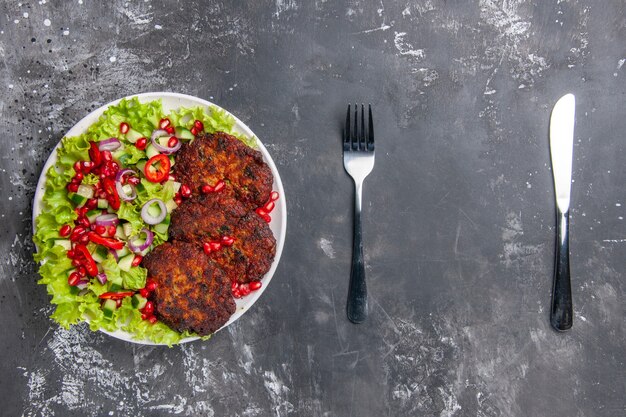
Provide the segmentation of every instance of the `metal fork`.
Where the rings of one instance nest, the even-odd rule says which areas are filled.
[[[361,223],[362,187],[364,180],[373,169],[375,157],[374,146],[374,131],[371,105],[369,105],[368,126],[365,125],[365,107],[361,103],[360,120],[359,125],[359,106],[355,103],[354,114],[354,126],[351,126],[351,106],[348,104],[343,145],[344,168],[354,181],[355,186],[354,229],[352,263],[347,306],[347,316],[352,323],[361,323],[367,318],[367,292],[364,266]]]

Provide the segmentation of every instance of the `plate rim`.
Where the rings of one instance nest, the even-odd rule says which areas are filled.
[[[234,128],[249,137],[254,137],[259,150],[272,172],[274,181],[272,189],[278,191],[280,195],[277,205],[280,209],[280,216],[271,218],[270,228],[273,224],[278,231],[277,234],[272,226],[272,231],[277,241],[276,253],[270,269],[262,278],[263,285],[260,289],[246,296],[245,303],[237,299],[237,309],[227,322],[210,336],[232,324],[247,312],[256,302],[267,288],[276,271],[281,258],[286,236],[287,216],[286,198],[281,178],[275,163],[264,144],[259,138],[243,121],[226,109],[208,100],[187,94],[171,92],[145,92],[122,97],[107,103],[93,110],[77,122],[64,134],[51,151],[43,167],[37,183],[33,199],[32,220],[33,236],[36,232],[36,218],[41,212],[47,171],[57,161],[57,152],[63,137],[76,136],[84,132],[92,124],[98,120],[105,110],[125,99],[138,98],[141,103],[165,98],[191,101],[207,108],[215,108],[223,111],[234,119],[235,123]],[[159,346],[168,346],[164,343],[156,343],[149,340],[142,340],[134,339],[131,333],[119,329],[113,332],[102,329],[97,330],[118,339],[135,344]],[[200,335],[181,339],[177,344],[182,344],[201,339]],[[163,107],[171,107],[162,101]]]

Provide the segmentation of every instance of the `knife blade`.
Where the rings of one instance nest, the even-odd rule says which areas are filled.
[[[550,148],[555,191],[557,222],[554,277],[553,282],[552,301],[550,317],[551,325],[558,331],[564,331],[570,329],[573,323],[573,314],[569,259],[569,208],[570,204],[573,150],[573,138],[575,119],[575,98],[573,94],[566,94],[558,100],[553,109],[550,121]]]

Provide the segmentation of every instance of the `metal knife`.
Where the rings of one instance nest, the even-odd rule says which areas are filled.
[[[556,200],[557,224],[555,260],[555,266],[553,282],[552,301],[550,317],[551,325],[558,331],[564,331],[572,328],[573,314],[569,260],[569,213],[571,186],[573,150],[573,136],[575,120],[575,96],[571,94],[566,94],[557,101],[552,112],[550,122],[550,148]]]

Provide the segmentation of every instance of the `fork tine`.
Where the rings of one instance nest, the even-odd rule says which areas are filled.
[[[358,136],[358,107],[356,103],[355,102],[354,109],[354,126],[352,131],[351,142],[351,149],[353,150],[357,150],[359,149]]]
[[[368,132],[367,145],[366,149],[369,150],[373,151],[374,149],[374,130],[373,123],[372,108],[370,103],[369,105],[369,121]]]
[[[364,116],[364,105],[362,102],[361,107],[361,117],[359,141],[359,146],[361,150],[367,150],[366,137],[366,128]]]
[[[351,145],[350,141],[351,141],[350,135],[351,133],[350,118],[351,108],[350,103],[348,106],[345,125],[344,136],[344,151],[350,150],[349,149]]]

